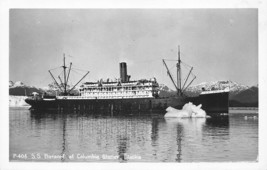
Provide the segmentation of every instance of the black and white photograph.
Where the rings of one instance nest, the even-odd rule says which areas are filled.
[[[260,68],[260,32],[262,25],[258,8],[178,8],[88,8],[9,8],[7,20],[9,25],[6,43],[8,48],[7,65],[8,96],[7,107],[7,153],[4,159],[8,161],[8,166],[24,164],[53,163],[64,165],[71,163],[82,163],[89,166],[93,163],[110,165],[106,163],[123,163],[130,166],[134,163],[157,163],[162,168],[172,162],[172,169],[182,164],[214,163],[219,164],[232,163],[236,165],[244,163],[257,169],[263,169],[260,157],[260,120],[265,113],[260,108],[261,83]]]

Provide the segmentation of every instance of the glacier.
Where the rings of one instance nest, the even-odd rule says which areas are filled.
[[[18,107],[31,106],[25,102],[25,98],[26,100],[27,96],[16,96],[10,95],[9,98],[9,107]]]

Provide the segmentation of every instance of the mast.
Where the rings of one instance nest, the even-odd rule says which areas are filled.
[[[180,66],[181,62],[180,55],[180,46],[178,46],[178,56],[177,71],[177,85],[178,89],[177,93],[178,91],[178,96],[181,96],[182,95],[181,90],[181,70]]]
[[[181,63],[180,52],[180,46],[178,46],[178,61],[176,65],[177,69],[177,82],[176,84],[169,70],[167,65],[164,60],[163,58],[163,62],[165,67],[166,67],[168,76],[169,76],[177,91],[177,95],[180,96],[182,96],[184,91],[187,89],[196,78],[196,76],[194,76],[194,78],[190,81],[188,85],[187,86],[187,82],[188,80],[190,75],[191,75],[193,68],[192,66],[187,76],[185,81],[182,83],[181,65],[182,61]]]
[[[67,84],[66,81],[66,68],[68,67],[65,66],[65,54],[63,54],[64,58],[63,56],[63,63],[64,65],[62,66],[64,70],[64,94],[67,94],[66,89]]]
[[[51,72],[51,70],[48,70],[51,76],[55,82],[58,88],[59,88],[63,95],[67,95],[74,89],[76,85],[82,81],[82,79],[84,79],[85,78],[88,73],[89,75],[89,70],[71,89],[67,91],[67,84],[69,79],[70,73],[72,67],[72,63],[70,63],[69,69],[67,74],[66,69],[69,67],[66,67],[65,59],[65,55],[63,52],[63,66],[59,66],[63,68],[64,78],[64,82],[62,81],[63,79],[62,77],[58,76],[58,78],[61,84],[61,86],[60,86],[55,78]],[[62,84],[63,86],[63,91],[62,88]]]

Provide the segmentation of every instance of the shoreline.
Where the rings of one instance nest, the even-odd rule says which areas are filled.
[[[237,108],[229,108],[229,115],[237,115],[248,114],[252,114],[250,115],[254,114],[258,115],[258,108],[239,108],[241,109]],[[30,107],[30,105],[25,105],[27,106],[9,106],[10,109],[29,109]]]
[[[244,114],[257,114],[257,116],[259,112],[258,111],[258,107],[229,107],[229,115]]]

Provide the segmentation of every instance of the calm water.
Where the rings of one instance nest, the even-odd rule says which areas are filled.
[[[230,116],[229,121],[217,121],[210,119],[201,118],[195,119],[165,119],[161,116],[154,115],[122,117],[120,116],[97,116],[85,114],[69,113],[61,113],[43,112],[45,113],[31,112],[24,108],[10,108],[9,122],[10,126],[10,161],[18,161],[75,162],[213,162],[246,161],[256,161],[258,153],[258,120],[251,117],[252,114],[245,118],[246,114],[236,114],[236,116]]]

